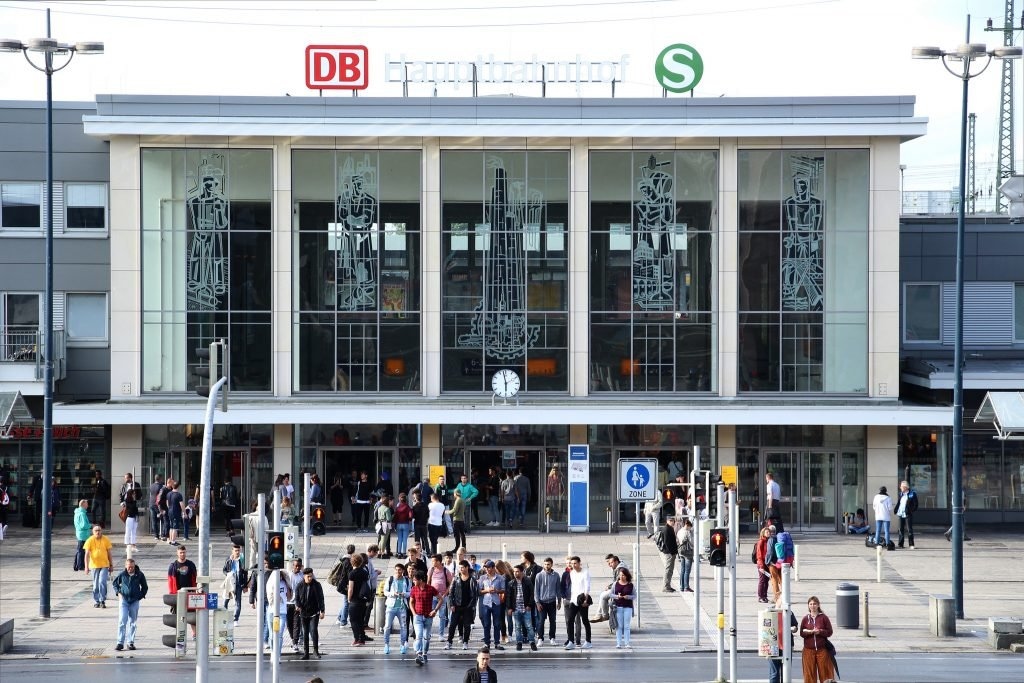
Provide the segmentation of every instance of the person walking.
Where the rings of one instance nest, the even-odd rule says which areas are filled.
[[[505,472],[505,476],[500,483],[500,494],[502,505],[502,521],[508,529],[512,527],[515,513],[517,508],[516,489],[512,473],[510,470]]]
[[[765,568],[766,558],[768,551],[767,545],[771,536],[769,528],[761,529],[759,537],[755,544],[755,561],[758,579],[757,588],[757,593],[758,601],[762,603],[768,603],[767,592],[769,584],[770,572]]]
[[[872,502],[876,524],[875,543],[887,548],[890,542],[890,531],[891,515],[893,507],[891,498],[887,495],[887,487],[881,486],[878,493],[874,498]],[[883,540],[883,531],[884,533],[884,543]]]
[[[523,468],[519,468],[518,472],[513,481],[516,491],[516,514],[519,520],[519,528],[525,528],[525,517],[528,505],[532,497],[532,485]]]
[[[429,507],[429,499],[424,499],[418,494],[413,494],[413,501],[412,508],[413,520],[414,542],[425,552],[429,551],[430,547],[428,523],[430,514]]]
[[[467,670],[462,683],[497,683],[498,679],[496,671],[490,667],[491,656],[489,647],[483,646],[478,651],[476,659],[476,665]]]
[[[913,517],[918,507],[918,497],[907,481],[901,481],[895,509],[899,522],[898,548],[904,549],[905,533],[909,542],[909,549],[915,549],[913,522]]]
[[[657,531],[660,524],[662,501],[662,492],[658,489],[657,497],[645,503],[643,511],[645,527],[647,531],[647,538],[650,539]]]
[[[384,643],[383,654],[390,654],[390,644],[392,628],[395,619],[399,621],[400,639],[400,654],[406,654],[408,637],[407,617],[408,599],[411,593],[411,585],[407,575],[405,565],[399,563],[394,566],[393,576],[389,578],[384,590],[386,615],[384,623],[383,639]]]
[[[800,634],[804,641],[802,656],[802,666],[804,683],[831,683],[835,677],[835,671],[829,649],[829,639],[833,632],[832,624],[827,616],[820,610],[820,602],[816,596],[811,596],[808,600],[808,614],[800,621]]]
[[[294,591],[294,600],[297,617],[301,625],[303,644],[303,654],[302,659],[306,660],[310,659],[309,652],[310,639],[312,639],[314,653],[319,659],[322,655],[319,648],[319,636],[318,629],[319,621],[325,617],[325,603],[322,585],[315,578],[314,571],[311,567],[307,567],[302,570],[302,581]]]
[[[396,537],[396,549],[395,556],[401,558],[405,558],[408,547],[408,541],[412,527],[413,515],[412,507],[408,503],[407,493],[401,492],[398,497],[398,503],[395,508],[393,516],[393,520]]]
[[[613,587],[614,593],[614,605],[616,612],[616,649],[631,649],[630,637],[631,629],[631,621],[634,609],[634,602],[636,598],[634,585],[632,581],[632,575],[628,568],[623,567],[618,574],[618,578]]]
[[[303,563],[301,558],[296,557],[292,561],[292,566],[286,577],[290,588],[289,595],[286,605],[285,621],[293,653],[299,653],[299,640],[302,634],[299,613],[295,601],[296,591],[303,582]]]
[[[776,481],[772,472],[767,472],[765,476],[766,485],[765,490],[766,501],[764,519],[771,520],[771,524],[775,525],[778,533],[784,530],[781,514],[781,488],[778,482]]]
[[[156,540],[162,540],[161,526],[163,518],[160,507],[161,497],[161,493],[164,489],[163,476],[159,474],[155,474],[153,483],[149,486],[149,507],[150,531]]]
[[[677,592],[672,586],[672,580],[678,552],[678,545],[676,537],[676,519],[670,516],[666,521],[663,529],[659,530],[655,536],[655,543],[660,553],[664,568],[662,592]]]
[[[98,524],[102,527],[106,525],[111,491],[111,485],[103,476],[102,471],[96,469],[94,477],[92,502],[91,505],[93,512],[93,516],[94,524]]]
[[[460,482],[456,485],[455,491],[461,494],[464,505],[471,510],[476,517],[476,521],[480,521],[476,509],[480,492],[476,485],[470,481],[469,476],[464,472],[460,477]],[[468,527],[471,520],[468,509],[464,520]]]
[[[234,621],[234,626],[237,627],[240,616],[244,588],[248,583],[248,574],[241,556],[241,546],[233,545],[231,552],[224,565],[223,572],[227,577],[229,585],[229,595],[233,595],[235,600]],[[229,609],[230,597],[225,603],[225,609]]]
[[[591,626],[588,613],[592,600],[590,593],[590,575],[588,570],[582,568],[581,561],[578,556],[572,556],[570,560],[569,577],[569,599],[566,605],[566,615],[567,627],[571,624],[575,625],[575,633],[569,631],[569,642],[564,649],[572,650],[579,646],[585,649],[591,649]],[[585,640],[582,639],[581,628],[585,633]]]
[[[480,609],[480,616],[483,628],[485,645],[490,647],[493,639],[494,647],[499,650],[505,649],[501,646],[501,622],[503,618],[501,609],[506,586],[504,577],[496,571],[494,560],[487,559],[484,563],[484,572],[479,581],[479,590],[482,597]]]
[[[367,642],[365,627],[369,601],[372,599],[373,593],[369,571],[365,565],[365,561],[362,555],[354,552],[350,560],[352,568],[349,573],[347,595],[349,606],[349,621],[353,635],[353,646],[360,647]]]
[[[486,491],[490,520],[486,525],[492,527],[497,527],[501,525],[501,477],[499,476],[498,469],[494,467],[489,467],[486,479]]]
[[[345,498],[346,487],[343,478],[340,474],[336,474],[329,490],[329,498],[331,506],[332,518],[333,525],[337,526],[341,526],[342,522],[342,516]]]
[[[391,497],[385,493],[381,498],[379,503],[374,511],[375,530],[378,537],[377,544],[381,550],[381,559],[389,559],[392,555],[391,542],[393,526],[394,514]]]
[[[533,623],[532,614],[535,607],[534,585],[524,573],[524,568],[521,563],[513,568],[513,578],[507,585],[505,596],[505,608],[513,620],[516,645],[516,651],[522,651],[524,643],[528,642],[532,651],[537,651],[536,636]]]
[[[81,571],[85,570],[85,563],[84,544],[90,537],[92,533],[92,524],[88,515],[89,500],[85,499],[81,499],[74,513],[73,520],[77,543],[76,551],[73,563],[73,571]]]
[[[85,552],[85,568],[87,576],[91,571],[93,575],[93,590],[94,608],[106,608],[107,586],[113,566],[112,553],[112,544],[109,538],[103,534],[103,527],[96,523],[92,528],[92,535],[82,544]]]
[[[432,621],[440,606],[441,600],[437,590],[427,582],[427,576],[421,573],[416,576],[415,585],[411,591],[408,604],[410,611],[414,616],[414,625],[416,637],[415,647],[416,651],[416,663],[421,666],[427,662],[432,630]]]
[[[428,555],[434,555],[439,552],[438,545],[438,540],[443,534],[443,529],[444,521],[443,517],[446,510],[445,504],[441,502],[436,492],[431,494],[430,501],[427,507],[429,514],[427,525],[428,531],[428,544],[426,551]]]
[[[679,590],[683,592],[694,592],[690,586],[690,577],[694,559],[694,553],[693,528],[691,518],[684,518],[682,522],[676,524],[678,529],[676,535],[680,565],[680,577]]]
[[[127,551],[134,552],[138,550],[136,546],[139,510],[136,495],[137,491],[133,488],[125,492],[124,501],[120,504],[125,514],[124,520],[125,524],[124,543]]]
[[[141,600],[146,598],[148,591],[148,584],[144,575],[133,558],[129,557],[125,559],[125,568],[113,580],[112,584],[115,592],[119,598],[119,617],[118,622],[116,650],[120,651],[124,649],[126,641],[128,650],[136,650],[135,643],[139,608]]]
[[[466,547],[467,517],[467,506],[461,490],[457,487],[454,492],[453,505],[448,511],[453,523],[453,534],[455,545],[455,550]]]
[[[229,472],[224,478],[224,482],[219,491],[219,496],[220,510],[223,517],[226,532],[230,535],[233,531],[230,520],[240,517],[240,501],[237,487],[236,487]]]
[[[457,631],[462,642],[462,649],[467,651],[475,614],[475,608],[479,593],[479,585],[471,570],[468,560],[462,559],[458,565],[458,573],[451,585],[448,597],[448,603],[451,614],[447,640],[446,650],[452,649],[454,637]]]
[[[764,560],[764,568],[769,572],[769,586],[772,592],[772,603],[778,603],[781,598],[781,563],[775,552],[777,533],[777,529],[773,524],[767,527],[769,533],[766,545],[766,552]]]
[[[179,531],[183,530],[186,522],[185,517],[185,501],[183,496],[180,492],[180,483],[175,480],[169,480],[171,491],[166,494],[167,511],[168,545],[178,545],[177,538]]]
[[[548,643],[552,645],[555,643],[556,631],[556,618],[557,612],[560,607],[560,575],[553,570],[553,560],[550,556],[543,560],[543,569],[536,574],[534,582],[535,600],[537,605],[538,617],[537,633],[539,646],[544,644],[544,625],[546,619],[548,623]]]

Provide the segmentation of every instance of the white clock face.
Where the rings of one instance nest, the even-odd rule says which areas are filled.
[[[496,372],[492,378],[492,389],[496,396],[503,398],[508,398],[517,394],[520,388],[520,379],[517,373],[510,369],[503,369]]]

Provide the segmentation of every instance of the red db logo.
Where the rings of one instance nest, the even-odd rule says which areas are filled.
[[[358,90],[368,88],[368,51],[365,46],[343,45],[311,45],[306,47],[306,83],[308,88],[317,90],[322,89],[347,89]]]

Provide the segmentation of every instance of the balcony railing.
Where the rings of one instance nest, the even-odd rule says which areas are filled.
[[[16,364],[20,366],[29,365],[34,366],[34,376],[37,381],[43,381],[43,348],[44,330],[23,326],[0,327],[0,365]],[[64,330],[53,330],[54,352],[54,380],[62,380],[66,375],[66,338]]]

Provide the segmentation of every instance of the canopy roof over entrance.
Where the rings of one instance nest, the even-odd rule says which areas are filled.
[[[0,438],[6,438],[12,425],[16,422],[30,422],[34,419],[25,402],[20,392],[16,391],[14,392],[4,392],[0,393]]]
[[[975,417],[973,422],[992,422],[997,434],[996,438],[1003,440],[1024,440],[1024,392],[1012,391],[1010,392],[988,392],[985,397]]]

